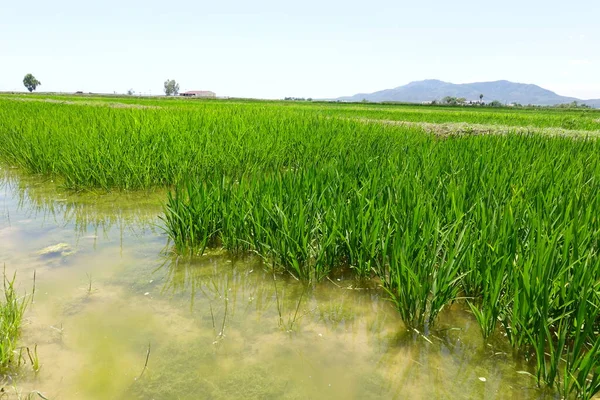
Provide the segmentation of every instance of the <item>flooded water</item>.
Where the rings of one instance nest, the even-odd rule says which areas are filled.
[[[342,275],[308,289],[288,275],[274,275],[256,259],[213,252],[191,259],[173,255],[159,218],[164,193],[110,194],[76,194],[59,189],[56,183],[3,168],[0,172],[0,261],[9,273],[16,272],[20,292],[32,292],[34,272],[36,276],[34,301],[27,313],[19,344],[37,348],[42,367],[37,375],[25,367],[19,375],[5,381],[4,390],[15,396],[37,390],[49,399],[410,399],[527,399],[554,398],[537,390],[534,379],[522,372],[528,367],[512,357],[509,348],[483,343],[478,326],[468,313],[458,308],[443,313],[435,331],[427,338],[407,329],[381,291]]]

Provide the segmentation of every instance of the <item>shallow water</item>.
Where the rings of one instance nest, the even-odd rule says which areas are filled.
[[[26,316],[20,345],[37,347],[42,368],[37,375],[23,367],[21,374],[5,381],[4,388],[15,396],[37,390],[50,399],[393,399],[418,398],[487,399],[526,399],[555,398],[538,390],[533,379],[522,371],[529,368],[511,355],[510,350],[501,344],[485,344],[471,315],[457,306],[441,314],[438,326],[427,338],[406,328],[382,292],[373,285],[359,284],[342,273],[332,280],[307,288],[289,276],[271,274],[258,259],[213,252],[192,259],[173,256],[159,218],[164,192],[148,192],[133,194],[76,194],[61,190],[55,182],[23,175],[5,168],[0,169],[0,259],[9,273],[16,271],[20,291],[30,293],[36,276],[34,301]]]

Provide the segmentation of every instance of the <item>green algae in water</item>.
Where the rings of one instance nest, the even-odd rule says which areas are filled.
[[[60,256],[65,257],[74,254],[75,252],[68,243],[59,243],[57,244],[48,246],[38,251],[37,254],[41,256],[51,257],[54,256]]]

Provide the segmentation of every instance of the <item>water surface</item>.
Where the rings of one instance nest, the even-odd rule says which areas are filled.
[[[37,375],[27,369],[3,383],[6,391],[26,394],[36,389],[50,399],[399,399],[411,398],[494,399],[528,399],[555,398],[538,390],[533,379],[522,371],[532,371],[499,342],[485,344],[471,315],[457,306],[441,315],[436,329],[427,338],[406,328],[391,305],[375,284],[358,283],[342,273],[325,283],[306,287],[288,275],[274,274],[254,257],[236,257],[215,250],[194,258],[173,255],[159,218],[164,192],[122,193],[75,193],[62,190],[57,183],[40,177],[29,177],[7,168],[0,168],[0,261],[9,273],[16,271],[20,291],[30,293],[36,276],[34,301],[28,312],[21,339],[22,346],[37,346],[42,367]]]

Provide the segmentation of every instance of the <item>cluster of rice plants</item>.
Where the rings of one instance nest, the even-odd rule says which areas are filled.
[[[382,131],[383,127],[376,126],[359,128],[359,123],[335,120],[307,111],[268,106],[261,103],[221,105],[212,102],[200,103],[194,108],[154,108],[148,109],[78,106],[36,102],[20,102],[0,99],[0,159],[32,173],[45,174],[61,179],[64,186],[74,189],[141,189],[170,186],[189,178],[204,180],[208,174],[236,176],[255,170],[293,168],[340,153],[341,148],[348,145],[347,136],[357,129],[364,131]]]
[[[455,138],[443,140],[400,132],[393,138],[383,134],[371,134],[372,147],[381,148],[375,158],[366,145],[337,157],[307,167],[195,181],[177,187],[167,200],[165,224],[179,251],[193,250],[202,252],[206,246],[221,246],[233,252],[255,252],[301,279],[321,279],[337,268],[351,268],[358,277],[378,277],[407,325],[428,331],[439,312],[460,298],[466,298],[486,338],[500,330],[515,348],[537,365],[538,381],[561,390],[564,395],[578,393],[586,398],[600,389],[600,339],[598,335],[600,298],[599,223],[596,210],[600,209],[600,164],[595,156],[600,150],[598,142],[528,136]]]
[[[386,113],[377,107],[297,105],[257,102],[197,102],[179,106],[177,101],[158,103],[156,108],[121,108],[0,100],[0,159],[29,171],[54,176],[73,189],[143,189],[151,187],[170,187],[162,220],[178,252],[202,253],[207,247],[222,247],[234,253],[258,253],[269,267],[274,266],[308,282],[323,279],[338,268],[352,271],[360,279],[378,279],[407,325],[428,334],[439,313],[457,301],[471,309],[485,338],[504,335],[513,347],[536,366],[538,383],[557,388],[563,396],[589,398],[600,389],[600,263],[599,259],[600,225],[597,215],[600,208],[600,141],[519,134],[439,138],[415,128],[350,121],[348,115],[362,117],[361,112]],[[566,113],[520,111],[502,112],[430,110],[411,113],[406,109],[402,118],[515,125],[554,126]],[[582,114],[578,129],[593,129],[592,119]]]
[[[30,300],[28,296],[18,296],[15,286],[16,274],[9,280],[4,270],[3,279],[3,299],[0,299],[0,377],[16,369],[21,362],[22,356],[18,351],[17,341],[19,337],[20,330],[23,317]],[[37,354],[31,358],[33,364],[37,358]]]

